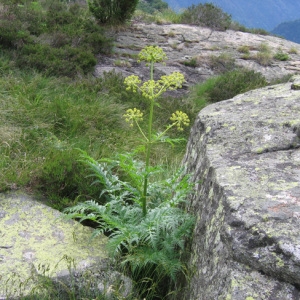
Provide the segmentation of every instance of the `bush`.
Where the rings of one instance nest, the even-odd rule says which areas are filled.
[[[188,60],[183,62],[184,65],[190,67],[196,68],[197,66],[197,59],[194,57]]]
[[[238,49],[238,52],[242,53],[241,58],[244,59],[248,59],[252,58],[250,56],[250,47],[245,45],[242,46],[241,45]]]
[[[25,44],[33,42],[30,35],[30,31],[28,27],[30,27],[27,20],[24,16],[27,16],[26,12],[21,16],[22,11],[19,6],[9,5],[3,5],[3,7],[0,11],[0,43],[3,48],[16,49],[21,47]]]
[[[235,59],[230,54],[226,53],[223,53],[218,56],[213,56],[215,55],[210,56],[209,65],[210,63],[210,68],[212,68],[215,72],[220,73],[226,73],[226,72],[234,70],[236,67],[235,63]]]
[[[252,29],[249,29],[246,31],[257,35],[270,35],[270,33],[264,29],[260,28],[250,28]]]
[[[206,82],[199,83],[191,87],[190,93],[188,94],[187,101],[190,105],[191,107],[190,111],[194,112],[193,113],[193,117],[191,121],[193,124],[193,122],[199,111],[205,107],[208,103],[208,96],[207,98],[208,93],[213,87],[217,79],[217,77],[210,77],[210,78],[205,81]]]
[[[137,8],[140,10],[149,14],[153,14],[156,10],[162,11],[163,10],[168,9],[168,4],[165,2],[161,0],[146,0],[144,1],[139,1]]]
[[[285,61],[289,60],[289,58],[288,54],[282,52],[282,50],[280,50],[274,55],[274,59],[281,61]]]
[[[249,54],[250,52],[250,47],[246,45],[243,45],[238,48],[238,52],[246,54]]]
[[[259,46],[258,52],[254,58],[259,64],[263,66],[267,66],[271,65],[273,57],[271,51],[271,50],[268,44],[262,43]]]
[[[264,76],[260,73],[256,72],[252,70],[242,69],[238,69],[224,74],[220,76],[215,80],[214,84],[211,89],[207,91],[207,97],[210,102],[217,102],[223,100],[229,99],[239,94],[247,92],[247,91],[266,86],[267,82]]]
[[[297,54],[298,52],[298,51],[295,47],[291,47],[288,52],[291,54]]]
[[[182,13],[181,18],[181,22],[185,24],[189,24],[212,28],[210,29],[215,30],[224,31],[230,27],[231,21],[231,16],[224,12],[220,8],[216,6],[211,3],[207,3],[203,4],[199,3],[197,6],[193,5],[189,7]]]
[[[134,12],[138,3],[138,0],[117,0],[113,1],[109,0],[89,0],[88,3],[89,9],[94,16],[100,24],[121,24],[125,22],[130,19]]]
[[[52,0],[47,3],[27,2],[23,5],[17,5],[12,3],[6,4],[0,12],[0,41],[3,48],[13,50],[8,52],[16,61],[16,65],[21,68],[33,68],[48,75],[65,76],[74,77],[79,74],[86,74],[92,70],[96,63],[95,55],[101,53],[106,53],[110,52],[112,45],[111,40],[105,36],[103,28],[98,25],[87,13],[87,8],[76,4],[69,4],[56,0]],[[46,6],[42,8],[42,3]]]

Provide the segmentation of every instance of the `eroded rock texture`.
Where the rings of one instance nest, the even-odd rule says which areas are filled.
[[[159,25],[155,24],[133,23],[129,27],[117,32],[112,31],[109,36],[114,38],[115,42],[114,55],[106,56],[102,55],[98,57],[98,62],[94,73],[96,77],[102,76],[104,72],[114,71],[121,74],[125,77],[133,74],[140,76],[143,80],[148,80],[149,76],[149,68],[142,64],[136,62],[138,53],[146,46],[155,45],[159,46],[166,52],[168,59],[165,66],[157,64],[155,68],[155,78],[178,71],[184,74],[186,81],[184,85],[184,89],[180,89],[171,95],[180,95],[186,92],[187,87],[194,85],[222,72],[230,70],[226,63],[230,61],[237,66],[242,67],[259,72],[265,76],[268,81],[288,75],[294,74],[300,71],[300,44],[295,43],[276,37],[229,30],[225,31],[213,31],[208,28],[179,24],[171,24]],[[262,46],[266,47],[270,52],[271,58],[278,52],[288,54],[289,58],[287,61],[280,61],[272,58],[268,64],[260,64],[256,58],[259,53]],[[249,49],[249,55],[245,55],[242,49]],[[193,59],[197,62],[195,66],[189,64]],[[216,57],[223,58],[212,63]]]
[[[30,196],[22,193],[10,193],[8,194],[0,194],[0,299],[19,299],[19,297],[33,294],[37,297],[39,293],[43,292],[43,288],[49,288],[49,284],[44,287],[41,282],[46,282],[41,278],[49,278],[59,287],[74,286],[91,289],[97,289],[98,293],[105,293],[115,284],[121,284],[120,281],[124,281],[122,284],[124,288],[122,292],[124,296],[131,292],[130,282],[123,283],[128,279],[119,274],[116,278],[117,272],[111,272],[105,248],[107,238],[99,236],[91,240],[92,229],[72,220],[66,221],[61,218],[61,213],[37,201]]]
[[[187,167],[187,172],[192,174],[196,191],[190,200],[190,209],[198,216],[192,246],[190,263],[193,273],[192,279],[186,299],[193,300],[227,299],[238,300],[262,299],[275,300],[300,299],[300,91],[294,88],[299,85],[300,77],[295,77],[292,82],[252,91],[225,101],[208,106],[200,112],[192,129],[184,161]]]

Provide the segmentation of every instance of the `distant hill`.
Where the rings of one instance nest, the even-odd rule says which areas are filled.
[[[297,20],[289,22],[285,22],[278,25],[275,29],[270,32],[273,33],[273,34],[281,36],[287,39],[297,43],[300,43],[300,19]]]
[[[168,3],[171,8],[178,10],[181,8],[187,8],[193,4],[206,3],[208,2],[213,3],[232,16],[232,19],[249,28],[261,28],[270,31],[272,30],[281,23],[295,20],[300,18],[300,0],[213,0],[209,1],[205,0],[163,0]]]

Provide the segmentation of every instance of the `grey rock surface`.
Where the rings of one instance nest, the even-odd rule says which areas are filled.
[[[195,184],[195,192],[190,200],[190,211],[196,212],[197,220],[191,250],[190,266],[193,274],[189,290],[186,295],[186,299],[193,300],[223,299],[242,300],[276,300],[300,299],[300,91],[292,87],[299,85],[300,77],[295,76],[291,82],[251,91],[228,100],[210,105],[200,112],[191,131],[184,162]]]
[[[180,24],[166,24],[162,25],[139,23],[133,23],[129,27],[122,30],[109,32],[109,36],[113,38],[115,42],[114,55],[108,56],[103,55],[98,57],[98,62],[94,73],[97,77],[102,76],[104,72],[114,70],[124,76],[135,74],[147,80],[149,77],[149,69],[143,64],[136,63],[138,53],[146,46],[153,45],[158,45],[166,52],[168,59],[165,66],[160,68],[156,75],[159,76],[175,71],[180,71],[185,75],[186,81],[185,88],[196,83],[202,82],[210,77],[219,73],[224,67],[221,63],[217,64],[210,64],[210,57],[226,56],[234,61],[236,65],[244,67],[262,73],[269,81],[290,74],[295,74],[300,72],[300,44],[291,42],[278,37],[254,34],[244,32],[228,30],[224,32],[217,31],[213,31],[207,28]],[[287,61],[280,61],[275,59],[271,59],[268,65],[260,65],[255,58],[262,44],[269,48],[271,57],[279,52],[288,54],[289,58]],[[187,66],[184,64],[190,61],[194,59],[198,62],[196,67]],[[245,54],[239,49],[246,46],[249,50],[249,55],[245,59]],[[179,95],[185,90],[178,90]]]
[[[19,192],[5,194],[0,194],[0,299],[12,299],[30,294],[38,285],[38,279],[42,276],[49,278],[58,285],[67,286],[72,284],[73,280],[81,287],[85,284],[84,279],[88,280],[89,285],[93,284],[104,293],[118,281],[123,287],[126,294],[130,291],[130,284],[126,278],[120,275],[116,278],[116,272],[111,272],[105,248],[107,238],[103,236],[91,240],[92,229],[72,220],[67,221],[61,218],[61,213],[37,201],[30,196]]]

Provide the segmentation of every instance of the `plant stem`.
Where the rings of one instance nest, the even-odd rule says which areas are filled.
[[[147,192],[149,171],[150,157],[152,138],[152,126],[153,120],[154,100],[154,92],[152,89],[151,93],[150,102],[151,100],[150,106],[150,110],[148,128],[148,140],[146,143],[146,155],[145,168],[144,185],[142,201],[143,215],[145,216],[147,213],[147,209],[146,205],[147,199]],[[153,80],[153,76],[154,62],[151,62],[150,67],[150,80]]]

